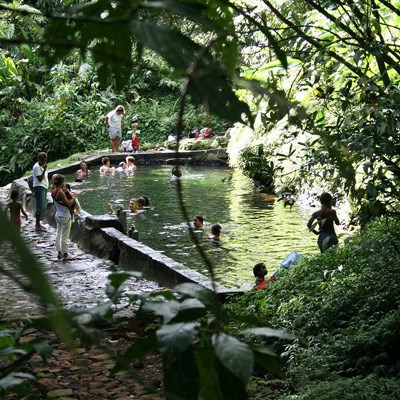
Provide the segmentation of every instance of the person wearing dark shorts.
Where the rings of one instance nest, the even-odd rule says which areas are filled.
[[[321,205],[320,209],[313,213],[307,224],[308,229],[318,236],[318,246],[321,252],[321,253],[333,246],[338,244],[338,239],[334,228],[334,224],[339,225],[339,220],[337,216],[336,212],[332,207],[333,199],[330,194],[325,192],[321,194],[320,199]],[[319,230],[315,229],[318,224]]]
[[[46,229],[40,222],[46,206],[48,184],[47,159],[47,154],[44,152],[39,152],[38,155],[38,160],[33,167],[33,191],[35,198],[36,204],[35,213],[35,217],[36,221],[35,228],[36,231],[46,231]]]

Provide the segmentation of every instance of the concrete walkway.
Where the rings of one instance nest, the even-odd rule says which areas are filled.
[[[74,261],[65,262],[57,259],[57,253],[55,249],[55,230],[46,224],[47,232],[34,232],[34,216],[28,213],[29,221],[23,219],[21,233],[24,238],[42,265],[55,291],[59,296],[65,309],[77,307],[87,308],[104,302],[108,299],[105,293],[107,278],[110,272],[111,263],[84,252],[73,243],[69,243],[69,254],[75,257]],[[1,274],[0,279],[0,318],[6,318],[25,317],[40,314],[41,310],[36,300],[24,292],[15,282]],[[147,292],[159,289],[159,284],[139,278],[133,278],[128,281],[125,291],[125,295],[130,293]],[[3,267],[8,269],[13,268],[12,261],[12,246],[8,243],[0,243],[0,262]],[[2,187],[0,191],[0,205],[3,209],[7,202],[8,192],[8,187]],[[121,307],[125,306],[123,301]]]

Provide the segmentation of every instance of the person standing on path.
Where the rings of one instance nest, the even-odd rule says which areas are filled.
[[[74,260],[68,253],[68,241],[70,234],[72,223],[72,219],[71,210],[74,206],[75,200],[72,194],[68,199],[66,192],[63,190],[65,186],[65,179],[63,175],[59,174],[53,179],[54,189],[52,192],[52,196],[56,210],[55,216],[57,227],[56,240],[57,258],[66,261]]]
[[[45,209],[46,205],[47,193],[49,182],[48,183],[47,160],[47,154],[44,152],[38,152],[38,161],[34,164],[33,169],[33,191],[35,198],[36,203],[35,216],[36,221],[35,228],[36,231],[46,231],[46,228],[40,223],[42,215]]]
[[[106,116],[105,121],[106,127],[108,130],[112,152],[118,152],[120,144],[122,133],[122,117],[125,113],[125,109],[122,105],[118,105],[115,109],[109,112]]]

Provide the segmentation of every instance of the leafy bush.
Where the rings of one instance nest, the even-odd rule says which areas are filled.
[[[352,400],[356,399],[369,400],[392,400],[400,397],[400,384],[398,379],[392,378],[385,379],[372,375],[365,377],[341,378],[325,382],[311,383],[307,383],[302,390],[301,395],[286,396],[281,400],[338,400]]]
[[[252,315],[270,323],[272,327],[287,329],[299,337],[293,343],[283,346],[278,342],[274,345],[276,351],[282,351],[287,364],[287,376],[292,386],[298,388],[298,397],[292,396],[287,399],[305,398],[309,399],[362,398],[366,389],[362,382],[372,374],[380,379],[387,378],[387,398],[398,392],[399,388],[390,378],[398,376],[400,369],[400,301],[398,297],[400,286],[398,275],[400,271],[400,239],[398,235],[400,220],[382,220],[372,225],[365,231],[352,237],[345,245],[316,256],[303,258],[296,267],[285,270],[274,284],[268,286],[264,292],[249,293],[236,304],[227,305],[228,311],[237,314]],[[357,391],[357,395],[341,396],[351,384],[351,379],[343,378],[353,378],[355,383],[353,394]],[[381,398],[372,396],[379,386],[374,384],[369,398]],[[244,325],[230,329],[244,329]],[[325,390],[325,397],[318,395]]]
[[[262,145],[245,149],[241,152],[239,165],[243,170],[244,174],[250,178],[256,186],[261,188],[270,193],[274,193],[275,189],[275,178],[276,168],[271,156]]]

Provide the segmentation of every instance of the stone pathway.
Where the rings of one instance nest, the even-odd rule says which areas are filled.
[[[90,349],[79,348],[71,352],[63,344],[58,342],[53,333],[46,333],[46,340],[52,341],[53,352],[46,365],[37,354],[25,366],[25,371],[37,376],[37,380],[31,384],[37,399],[74,400],[130,400],[134,399],[151,400],[162,399],[162,368],[160,358],[157,354],[146,357],[143,362],[132,365],[130,375],[124,374],[110,375],[110,371],[114,365],[113,357],[125,351],[143,333],[141,325],[131,321],[124,325],[112,326],[103,332],[107,350],[95,347]],[[107,278],[111,266],[109,262],[85,253],[74,244],[70,243],[70,254],[76,258],[73,262],[64,262],[57,259],[54,245],[55,230],[47,225],[47,232],[34,232],[34,217],[29,214],[29,221],[23,220],[21,234],[42,265],[55,291],[59,296],[65,308],[88,308],[108,300],[105,293]],[[6,319],[39,315],[41,311],[36,299],[26,293],[10,278],[0,274],[0,319]],[[158,284],[138,278],[131,278],[126,287],[124,294],[152,291],[160,288]],[[0,263],[3,269],[13,269],[13,247],[8,243],[0,243]],[[35,331],[26,333],[20,340],[29,342],[45,334]],[[0,206],[3,207],[7,200],[8,188],[0,188]],[[4,396],[4,400],[21,400],[20,395],[11,395]],[[125,309],[123,300],[119,306],[131,315],[132,309]],[[137,379],[138,374],[142,379]]]
[[[35,255],[42,265],[56,293],[58,293],[65,308],[81,307],[91,307],[107,300],[105,291],[107,283],[107,277],[110,273],[111,263],[84,252],[74,243],[69,243],[69,252],[76,260],[67,262],[58,259],[54,244],[55,238],[55,230],[46,224],[47,232],[34,232],[34,216],[29,214],[29,222],[23,218],[21,233]],[[0,274],[0,313],[3,318],[20,317],[39,314],[40,310],[35,300],[24,292],[10,279]],[[131,278],[126,285],[125,293],[142,293],[159,289],[159,284],[138,278]],[[0,262],[4,267],[13,268],[9,257],[13,250],[10,243],[0,243]],[[7,201],[8,188],[0,188],[0,205],[2,208]]]

